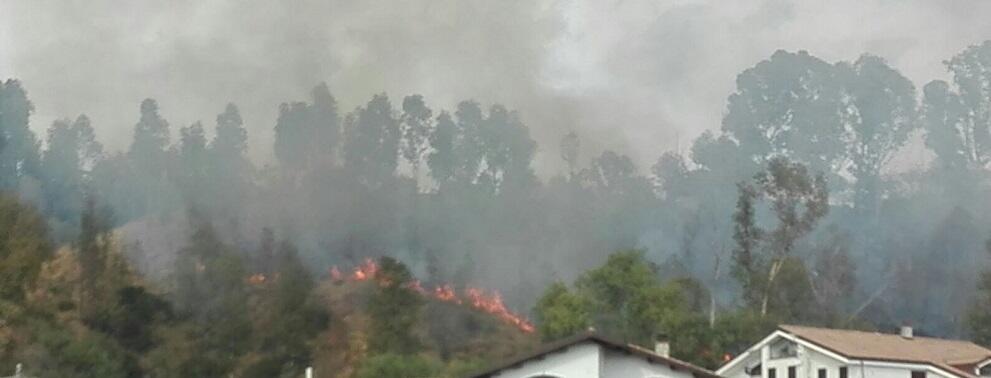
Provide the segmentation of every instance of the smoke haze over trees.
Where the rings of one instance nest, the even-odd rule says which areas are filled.
[[[283,62],[269,56],[252,64],[294,77],[281,81],[238,63],[222,74],[224,58],[203,56],[204,46],[175,47],[145,61],[148,71],[185,71],[196,84],[177,92],[176,76],[153,77],[150,98],[136,97],[130,88],[109,90],[76,88],[59,94],[17,55],[0,64],[0,306],[0,314],[17,326],[0,332],[18,343],[0,343],[0,369],[22,360],[67,375],[91,361],[104,361],[94,376],[195,376],[299,374],[332,341],[354,349],[337,365],[360,377],[406,369],[441,375],[477,368],[479,336],[497,334],[501,329],[431,288],[489,288],[503,293],[499,303],[535,321],[539,338],[553,340],[591,327],[642,345],[654,334],[671,334],[676,356],[711,367],[723,353],[736,353],[775,322],[883,329],[911,322],[921,334],[991,341],[991,255],[987,254],[991,224],[991,42],[969,41],[953,51],[926,50],[927,61],[945,61],[940,72],[913,65],[907,73],[884,53],[813,53],[785,43],[734,68],[735,83],[719,94],[719,107],[678,106],[681,100],[621,101],[607,93],[645,91],[631,82],[658,74],[655,84],[685,89],[681,97],[712,97],[671,76],[670,61],[620,69],[607,63],[600,93],[568,97],[545,77],[544,42],[582,21],[581,12],[564,18],[539,1],[493,9],[482,3],[436,3],[420,25],[378,28],[405,10],[402,6],[378,20],[348,2],[330,2],[326,9],[309,2],[302,8],[362,15],[317,33],[316,19],[277,13],[258,24],[285,22],[288,30],[242,46],[245,59],[289,40]],[[703,5],[668,10],[664,18],[724,19],[726,10]],[[353,285],[336,269],[377,262],[374,285]],[[361,49],[338,36],[337,29],[356,28],[357,40],[392,39],[393,50]],[[440,33],[487,12],[496,14],[463,37]],[[785,30],[811,10],[794,4],[776,19]],[[183,5],[163,13],[174,17],[226,10]],[[51,47],[27,46],[19,40],[15,49],[47,56]],[[487,52],[491,37],[516,47]],[[428,70],[416,53],[444,62]],[[428,46],[401,43],[429,37],[442,40]],[[96,79],[109,74],[90,67],[68,76],[92,73]],[[451,77],[432,82],[434,71],[450,68]],[[624,57],[641,55],[600,40]],[[650,23],[646,36],[671,32]],[[385,62],[356,69],[368,56]],[[125,71],[121,76],[140,82],[141,72]],[[217,44],[222,57],[239,47]],[[906,12],[923,12],[928,6],[912,3]],[[694,78],[706,75],[685,67],[681,71]],[[9,10],[29,10],[25,3],[11,3]],[[131,40],[105,49],[131,49]],[[203,41],[182,35],[175,44]],[[173,91],[203,102],[177,100]],[[710,122],[685,129],[679,122]],[[437,358],[417,354],[432,349]]]

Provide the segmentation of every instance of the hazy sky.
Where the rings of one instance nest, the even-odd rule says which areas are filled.
[[[627,151],[645,168],[664,151],[687,146],[700,131],[718,127],[736,74],[779,49],[804,49],[828,61],[852,60],[865,51],[885,57],[920,87],[928,80],[945,76],[941,61],[971,44],[991,38],[991,1],[921,1],[869,0],[793,1],[489,0],[335,0],[243,1],[176,0],[159,2],[90,0],[0,0],[0,76],[21,78],[37,108],[32,127],[41,132],[56,118],[90,115],[101,138],[114,150],[126,147],[143,97],[157,98],[174,131],[199,119],[210,125],[228,100],[238,103],[244,113],[256,159],[267,159],[278,102],[301,99],[318,81],[327,81],[345,111],[363,103],[374,93],[385,91],[398,103],[405,94],[422,93],[434,108],[451,108],[459,99],[474,98],[484,103],[499,102],[520,110],[541,146],[536,167],[543,173],[552,172],[558,164],[558,139],[569,130],[576,130],[582,137],[586,156],[605,148]]]

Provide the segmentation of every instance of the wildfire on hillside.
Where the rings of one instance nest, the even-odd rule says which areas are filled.
[[[467,287],[459,294],[451,284],[442,284],[429,289],[424,288],[419,280],[413,280],[406,286],[411,290],[425,297],[440,301],[462,305],[466,305],[474,309],[491,315],[514,326],[524,333],[531,333],[535,331],[534,325],[520,315],[509,310],[504,304],[500,293],[494,290],[487,291],[479,288]],[[329,269],[331,280],[336,283],[349,282],[361,282],[375,279],[379,268],[373,259],[366,258],[362,263],[354,268],[349,275],[345,276],[336,265]]]

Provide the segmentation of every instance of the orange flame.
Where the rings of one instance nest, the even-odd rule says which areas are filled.
[[[355,268],[352,274],[352,280],[357,281],[363,281],[375,278],[378,268],[377,264],[370,258],[366,258],[362,264]]]
[[[463,303],[457,296],[453,288],[450,284],[445,284],[434,288],[433,293],[433,297],[438,300],[446,302],[453,302],[459,304]]]
[[[483,290],[475,288],[468,288],[464,291],[470,302],[471,306],[477,309],[490,314],[516,326],[526,333],[530,333],[534,331],[534,326],[520,316],[508,310],[505,306],[499,293],[494,291],[490,294],[486,294]]]
[[[427,290],[423,288],[421,282],[418,280],[412,280],[412,281],[408,283],[407,287],[411,290],[416,292],[421,295],[427,295]]]
[[[436,286],[429,290],[425,289],[419,280],[414,280],[407,283],[407,288],[425,297],[432,298],[439,301],[453,303],[460,305],[467,301],[467,305],[476,310],[484,312],[516,327],[527,334],[535,331],[534,326],[520,315],[509,310],[504,304],[500,294],[496,291],[485,292],[485,290],[471,287],[465,289],[462,296],[458,294],[451,284],[444,284]],[[366,258],[361,265],[354,268],[348,280],[352,282],[360,282],[375,279],[379,268],[373,259]],[[330,269],[331,279],[336,282],[341,282],[345,280],[338,267],[334,266]],[[380,281],[380,285],[387,284]]]
[[[253,285],[258,285],[262,284],[266,282],[267,278],[264,274],[259,273],[257,274],[252,275],[248,278],[248,282]]]

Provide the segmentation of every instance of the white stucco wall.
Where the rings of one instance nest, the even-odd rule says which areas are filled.
[[[642,356],[619,352],[609,348],[605,348],[594,342],[586,342],[569,347],[565,350],[549,353],[540,358],[531,359],[514,368],[504,370],[493,376],[500,378],[532,378],[542,376],[548,376],[558,378],[693,378],[692,373],[682,370],[675,371],[662,364],[652,363]]]
[[[796,366],[796,378],[818,378],[818,371],[821,367],[826,369],[826,378],[839,378],[839,368],[846,365],[848,372],[848,378],[910,378],[913,370],[927,370],[927,378],[957,378],[924,364],[889,363],[877,361],[862,361],[858,360],[844,361],[800,343],[798,357],[794,358],[769,359],[769,344],[774,343],[772,340],[746,356],[744,360],[725,370],[720,371],[725,378],[752,378],[745,373],[745,368],[760,362],[763,366],[761,378],[768,378],[768,368],[776,368],[776,378],[788,378],[788,366]]]
[[[850,378],[910,378],[912,370],[926,370],[927,378],[957,378],[956,376],[934,369],[927,365],[919,365],[899,364],[879,362],[864,361],[851,364],[849,368],[850,372]]]
[[[564,350],[548,354],[541,359],[535,359],[527,361],[517,368],[509,369],[500,372],[493,377],[502,378],[529,378],[543,375],[560,378],[598,378],[601,364],[601,347],[597,344],[592,342],[580,343]]]
[[[692,378],[692,374],[683,370],[679,371],[672,370],[666,365],[650,363],[643,357],[621,353],[611,350],[606,350],[604,354],[604,360],[601,378]]]

